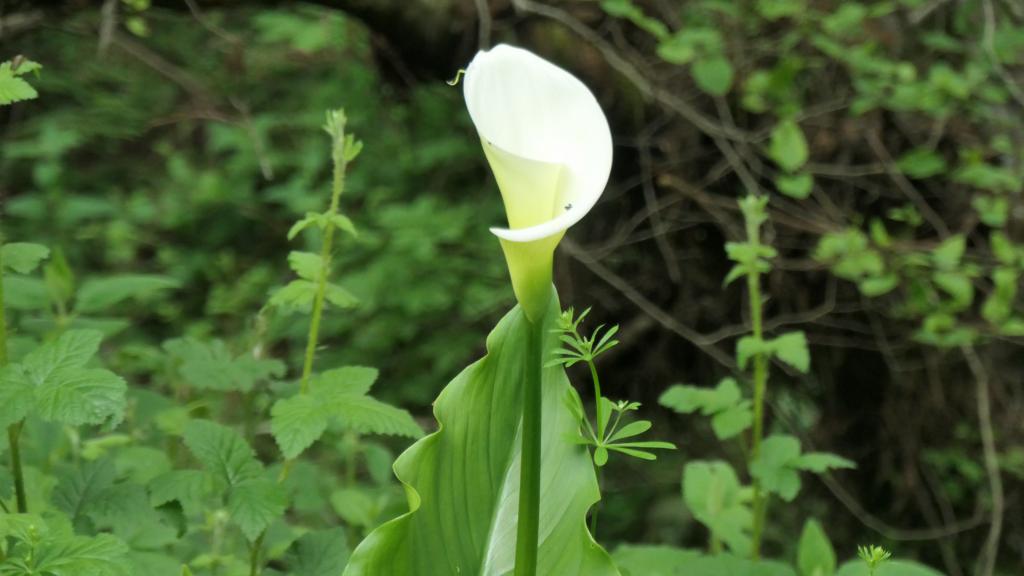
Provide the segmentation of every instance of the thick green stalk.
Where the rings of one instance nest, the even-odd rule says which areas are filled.
[[[25,491],[23,471],[20,454],[20,436],[23,423],[19,422],[8,426],[8,434],[11,468],[14,479],[17,509],[19,513],[27,513],[27,500]],[[2,280],[3,272],[3,262],[2,255],[3,239],[0,235],[0,369],[8,364],[7,329],[4,304],[3,284]]]
[[[528,352],[526,356],[524,386],[520,488],[515,565],[515,576],[537,576],[537,570],[539,535],[542,420],[542,396],[543,320],[539,318],[536,322],[529,322]]]
[[[766,355],[759,351],[753,358],[754,414],[752,446],[750,454],[750,462],[758,458],[764,431],[764,407],[768,375]],[[747,275],[748,296],[753,335],[754,339],[759,342],[763,340],[763,303],[761,293],[760,273],[752,270]],[[760,549],[766,516],[768,496],[761,487],[761,482],[755,478],[753,484],[753,514],[752,555],[755,559],[760,557]],[[748,241],[755,246],[759,246],[759,232],[757,226],[747,224]]]

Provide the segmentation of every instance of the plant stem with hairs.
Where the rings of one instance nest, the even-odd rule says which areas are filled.
[[[20,438],[22,427],[22,422],[18,422],[8,426],[8,435],[11,467],[14,483],[17,512],[22,513],[27,513],[27,502],[20,451]],[[3,273],[3,257],[2,253],[3,243],[3,238],[0,234],[0,370],[8,364],[7,333],[7,328],[4,304],[4,298],[2,277]]]
[[[331,200],[328,210],[325,214],[318,275],[302,371],[300,379],[300,394],[308,394],[312,375],[321,322],[326,296],[333,252],[333,243],[336,227],[334,218],[338,216],[340,199],[344,189],[347,164],[358,152],[359,143],[345,133],[346,119],[343,110],[328,112],[328,120],[325,128],[332,138],[332,151],[333,171]],[[254,541],[250,550],[250,576],[259,576],[262,566],[261,551],[265,535],[265,531]],[[290,459],[285,461],[278,479],[279,484],[286,481],[294,461]]]

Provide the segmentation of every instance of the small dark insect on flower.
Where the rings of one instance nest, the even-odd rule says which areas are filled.
[[[566,211],[571,210],[572,206],[571,202],[564,207],[564,208]]]

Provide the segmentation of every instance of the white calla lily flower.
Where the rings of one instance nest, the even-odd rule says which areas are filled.
[[[607,119],[591,91],[572,74],[526,50],[499,44],[491,50],[478,52],[465,73],[464,94],[468,110],[481,139],[484,151],[500,189],[508,220],[508,228],[490,228],[500,240],[508,263],[516,297],[531,320],[538,319],[545,309],[549,298],[554,250],[567,229],[581,219],[593,208],[607,184],[612,164],[612,139]]]

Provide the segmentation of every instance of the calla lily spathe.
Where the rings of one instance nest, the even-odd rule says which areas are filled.
[[[499,44],[491,50],[478,52],[466,71],[464,81],[465,100],[500,190],[508,217],[508,228],[491,228],[503,247],[517,298],[530,320],[538,319],[546,308],[550,294],[554,250],[567,229],[585,216],[594,206],[607,184],[612,162],[612,139],[607,119],[591,91],[572,74],[526,50]]]

